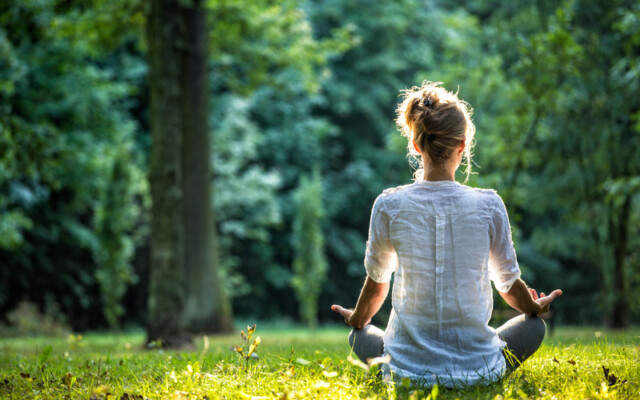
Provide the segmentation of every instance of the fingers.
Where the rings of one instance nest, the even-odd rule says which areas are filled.
[[[554,299],[562,295],[563,294],[562,290],[558,289],[556,289],[552,293],[551,292],[549,296],[554,298]]]
[[[543,304],[548,304],[556,298],[562,295],[562,290],[558,289],[557,289],[553,291],[549,294],[548,295],[544,292],[540,292],[539,296],[536,290],[532,288],[528,288],[529,292],[531,295],[534,301],[536,301],[545,298],[550,298],[548,303],[546,302]]]
[[[543,293],[541,293],[541,297],[543,297],[553,300],[561,295],[562,295],[562,291],[558,289],[553,291],[550,294],[546,295]]]
[[[553,298],[549,296],[547,297],[541,297],[537,300],[536,301],[539,305],[543,306],[543,307],[548,305],[553,302],[554,298]]]
[[[350,318],[353,313],[353,311],[348,309],[346,309],[339,305],[332,305],[331,308],[331,310],[338,313],[345,318]]]
[[[345,310],[342,306],[338,305],[332,305],[331,308],[331,310],[338,313],[342,315]]]
[[[558,297],[562,295],[562,290],[558,289],[552,292],[548,295],[546,296],[542,293],[541,292],[541,296],[537,301],[540,305],[545,306],[550,304]]]

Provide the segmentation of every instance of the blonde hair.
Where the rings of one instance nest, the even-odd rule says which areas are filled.
[[[464,160],[466,177],[465,182],[469,179],[471,172],[473,138],[475,134],[475,127],[471,119],[473,110],[467,102],[458,98],[457,93],[450,92],[441,86],[443,82],[436,82],[424,81],[421,87],[414,86],[410,89],[403,90],[403,102],[398,106],[396,123],[403,136],[408,139],[408,155],[412,160],[422,161],[422,156],[427,158],[425,165],[429,168],[445,162],[453,152],[464,142]],[[414,174],[415,180],[422,180],[427,174],[422,167],[424,163],[420,162]],[[412,142],[416,143],[421,152],[415,150]]]

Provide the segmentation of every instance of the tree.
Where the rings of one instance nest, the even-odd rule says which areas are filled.
[[[224,300],[215,265],[215,248],[210,195],[211,171],[209,156],[207,47],[205,17],[202,1],[196,0],[189,4],[168,0],[151,2],[148,18],[149,66],[149,78],[151,94],[151,111],[152,141],[149,176],[152,196],[151,271],[147,333],[149,342],[159,339],[168,346],[180,345],[189,341],[188,333],[197,331],[220,332],[230,328],[230,311]]]
[[[325,200],[326,217],[333,232],[325,238],[330,275],[348,277],[344,279],[327,281],[321,297],[337,302],[349,303],[360,288],[365,271],[363,265],[366,237],[371,207],[377,195],[385,188],[410,183],[411,173],[406,160],[406,143],[391,149],[395,137],[400,138],[395,129],[394,114],[400,90],[417,83],[430,76],[418,72],[434,66],[434,36],[443,34],[444,30],[434,13],[434,7],[424,1],[412,0],[372,2],[358,0],[354,1],[305,1],[316,35],[321,39],[337,28],[344,28],[351,34],[354,45],[342,54],[330,59],[329,70],[322,82],[322,100],[315,106],[314,113],[323,117],[335,127],[322,141],[321,166],[328,195]],[[325,303],[320,306],[321,313],[330,314],[329,304]]]
[[[346,29],[334,29],[322,39],[316,39],[307,14],[298,0],[275,1],[269,0],[212,0],[208,4],[211,9],[211,48],[214,143],[213,150],[216,195],[214,200],[219,234],[225,285],[234,295],[234,311],[246,315],[257,315],[266,318],[297,314],[297,303],[289,300],[295,296],[290,284],[292,260],[292,225],[294,217],[293,196],[302,174],[323,158],[323,139],[338,132],[322,115],[313,115],[314,106],[323,101],[321,85],[328,72],[328,60],[352,46],[351,36]]]
[[[298,301],[301,320],[311,327],[315,327],[317,323],[318,300],[327,274],[327,263],[324,253],[324,236],[322,232],[321,222],[324,216],[324,210],[322,196],[322,179],[317,168],[310,177],[303,176],[295,195],[296,205],[296,210],[293,228],[293,244],[295,256],[293,263],[293,271],[294,275],[291,281],[291,285],[295,290]]]
[[[505,178],[495,180],[504,187],[521,232],[519,256],[523,264],[535,267],[528,271],[547,286],[556,285],[560,274],[567,294],[555,310],[565,310],[564,317],[573,321],[598,321],[597,314],[583,304],[591,304],[596,293],[597,307],[610,327],[619,328],[628,325],[633,305],[630,293],[638,283],[633,277],[633,268],[637,263],[638,242],[633,239],[634,220],[638,218],[640,151],[637,120],[640,110],[637,93],[640,75],[637,68],[638,40],[638,6],[634,2],[621,0],[612,3],[603,1],[530,2],[525,6],[496,8],[486,3],[476,10],[487,26],[499,26],[500,30],[493,30],[491,42],[503,59],[502,67],[507,78],[522,88],[521,96],[512,98],[512,107],[528,118],[502,119],[512,124],[513,128],[493,127],[506,132],[504,136],[492,135],[495,151],[491,167]]]

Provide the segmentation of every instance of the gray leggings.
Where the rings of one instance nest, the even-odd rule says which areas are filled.
[[[546,331],[546,325],[542,319],[538,317],[530,317],[523,314],[511,319],[497,329],[496,330],[499,336],[507,345],[503,352],[504,357],[507,361],[507,368],[510,372],[515,369],[520,365],[538,349],[542,342]],[[353,329],[349,336],[349,342],[354,352],[363,362],[367,362],[367,358],[373,358],[382,356],[384,349],[384,331],[373,325],[368,325],[359,330]]]

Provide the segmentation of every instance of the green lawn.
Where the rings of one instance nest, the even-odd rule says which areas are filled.
[[[515,373],[490,386],[478,386],[455,390],[440,388],[436,391],[383,384],[359,367],[348,362],[349,348],[346,342],[347,329],[343,327],[327,327],[312,331],[295,327],[281,328],[259,324],[255,335],[262,338],[257,350],[260,360],[241,361],[228,347],[243,344],[240,334],[197,340],[194,348],[182,351],[142,350],[143,336],[142,332],[117,335],[97,333],[84,335],[81,339],[32,337],[28,338],[2,339],[0,346],[0,399],[60,399],[64,398],[97,399],[210,399],[225,398],[229,399],[366,398],[425,398],[432,394],[439,399],[500,399],[523,398],[568,399],[640,398],[640,328],[618,333],[595,328],[562,327],[546,339],[540,351]],[[603,367],[609,369],[609,378],[605,379]]]

